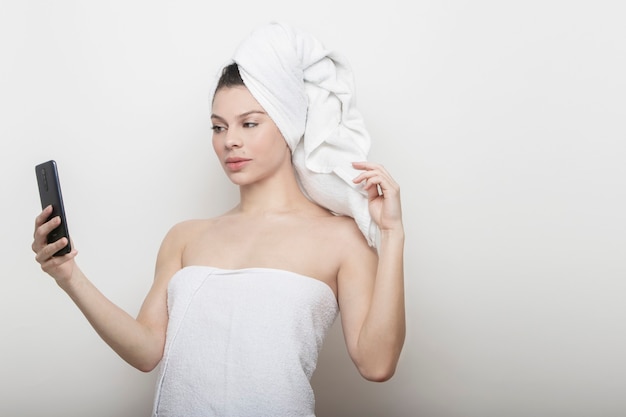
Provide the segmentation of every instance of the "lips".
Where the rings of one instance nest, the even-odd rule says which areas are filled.
[[[251,159],[246,158],[234,157],[230,157],[225,160],[225,165],[228,169],[233,170],[238,170],[244,167],[247,163],[251,161]]]

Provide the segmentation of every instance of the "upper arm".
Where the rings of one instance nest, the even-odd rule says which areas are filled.
[[[345,340],[348,352],[352,360],[357,362],[358,343],[359,335],[371,305],[378,261],[376,251],[368,245],[358,230],[356,236],[350,236],[349,244],[344,246],[345,251],[338,274],[338,301],[341,314],[341,321]]]
[[[167,305],[167,289],[170,278],[182,267],[182,254],[184,247],[184,233],[181,225],[176,225],[167,233],[162,242],[158,253],[157,258],[153,283],[144,301],[137,317],[137,321],[147,326],[164,347],[165,341],[165,337],[168,320]]]

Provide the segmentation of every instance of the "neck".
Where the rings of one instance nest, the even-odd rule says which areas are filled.
[[[268,180],[243,186],[240,186],[240,204],[235,209],[241,213],[250,214],[284,213],[299,210],[303,210],[308,207],[317,206],[308,200],[299,187],[293,171],[287,175],[275,176]]]

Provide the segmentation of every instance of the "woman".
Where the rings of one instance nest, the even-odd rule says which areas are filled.
[[[153,416],[314,416],[314,397],[309,383],[324,336],[339,311],[348,352],[364,379],[383,382],[393,375],[402,349],[405,332],[403,276],[403,231],[399,187],[382,166],[362,160],[346,161],[351,157],[365,155],[369,141],[351,97],[350,72],[340,57],[326,51],[316,39],[285,25],[271,24],[254,31],[238,48],[231,63],[222,69],[212,98],[213,148],[228,178],[240,188],[240,203],[225,214],[212,219],[192,220],[175,225],[165,236],[157,257],[154,283],[135,319],[106,299],[86,277],[75,262],[76,250],[62,257],[51,256],[68,243],[65,239],[47,245],[45,236],[60,223],[58,218],[49,219],[51,206],[36,218],[33,249],[41,266],[75,302],[104,341],[131,365],[147,373],[160,364]],[[345,173],[357,173],[348,180]]]

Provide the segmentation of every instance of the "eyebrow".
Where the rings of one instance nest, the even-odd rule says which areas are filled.
[[[267,113],[261,110],[251,110],[246,112],[245,112],[237,116],[237,118],[241,119],[246,117],[252,114],[256,114],[267,115]],[[222,117],[216,114],[211,114],[211,118],[221,119],[220,120],[224,121],[226,120]]]

